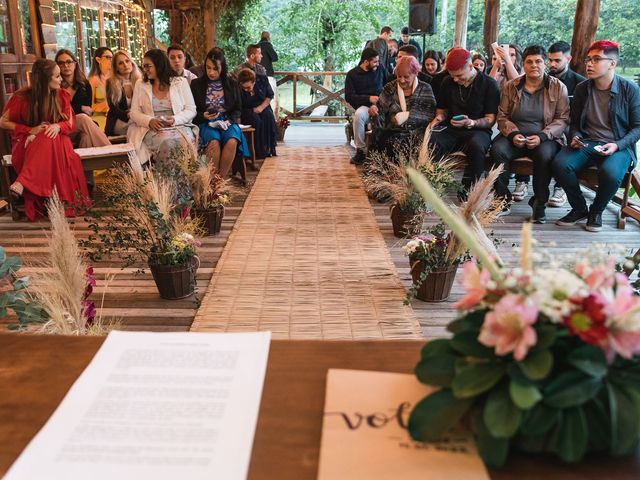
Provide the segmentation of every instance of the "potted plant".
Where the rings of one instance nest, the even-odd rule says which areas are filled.
[[[451,236],[445,230],[444,223],[439,223],[428,229],[426,233],[413,238],[403,248],[405,255],[409,256],[411,276],[414,282],[408,292],[405,303],[409,303],[410,299],[415,297],[423,301],[432,302],[445,301],[449,296],[461,258],[447,258],[448,247]]]
[[[415,136],[408,143],[400,144],[392,156],[383,151],[373,151],[369,153],[363,174],[363,182],[366,190],[369,195],[381,201],[391,201],[390,214],[394,235],[399,238],[417,235],[421,231],[425,213],[428,209],[427,205],[411,181],[407,173],[407,168],[414,168],[426,176],[438,191],[442,194],[449,189],[457,191],[462,187],[455,179],[455,167],[456,161],[451,157],[446,157],[436,161],[433,148],[429,146],[430,131],[426,130],[424,138],[420,139]]]
[[[430,302],[437,302],[446,300],[449,296],[459,263],[470,260],[468,249],[453,231],[446,233],[444,223],[439,223],[429,229],[427,235],[417,237],[407,243],[404,248],[405,254],[409,256],[413,281],[413,285],[408,291],[406,303],[413,297]],[[494,245],[487,236],[484,229],[494,221],[503,207],[503,201],[496,200],[492,192],[494,183],[502,169],[492,169],[486,177],[477,181],[470,190],[465,201],[456,208],[460,217],[466,224],[471,225],[477,238],[481,240],[486,247],[490,249],[493,257],[499,258]]]
[[[286,129],[289,127],[290,123],[288,116],[282,116],[277,120],[276,124],[277,130],[277,140],[280,141],[284,141],[284,137]]]
[[[221,228],[222,220],[224,216],[224,207],[229,203],[229,196],[226,192],[226,187],[227,183],[222,176],[217,173],[212,165],[208,163],[206,156],[203,156],[194,170],[189,173],[189,177],[191,184],[193,195],[193,203],[191,211],[191,216],[200,222],[208,235],[214,235],[220,232]]]
[[[135,158],[130,165],[114,169],[103,186],[106,210],[91,209],[91,218],[87,219],[92,234],[81,244],[88,249],[90,258],[96,262],[106,255],[117,253],[123,261],[123,266],[130,266],[143,261],[149,266],[161,297],[167,299],[177,299],[189,296],[195,292],[195,273],[199,265],[196,249],[200,244],[193,236],[200,233],[199,225],[189,217],[188,210],[175,203],[174,185],[171,180],[143,170]]]
[[[524,224],[521,236],[519,268],[510,269],[501,267],[458,214],[449,210],[419,174],[412,170],[411,175],[425,198],[481,263],[469,262],[464,266],[466,294],[456,305],[462,316],[448,326],[452,338],[431,341],[423,349],[415,372],[421,382],[439,387],[415,406],[410,416],[409,431],[416,440],[434,440],[464,418],[474,432],[480,455],[489,466],[500,467],[506,463],[510,449],[519,449],[529,452],[549,452],[570,463],[579,461],[590,452],[607,452],[615,456],[634,452],[640,438],[640,300],[626,276],[616,271],[614,254],[599,246],[578,254],[569,263],[551,262],[552,267],[536,266],[532,252],[531,224]]]

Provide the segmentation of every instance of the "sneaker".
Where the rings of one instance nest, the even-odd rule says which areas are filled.
[[[499,213],[498,213],[496,218],[498,218],[510,215],[511,211],[510,205],[508,204],[507,203]]]
[[[577,210],[572,209],[568,214],[561,218],[555,221],[556,225],[563,226],[569,226],[574,225],[578,222],[588,217],[588,211],[581,212],[575,211]]]
[[[567,197],[563,189],[563,188],[555,186],[553,194],[548,200],[547,205],[550,207],[562,207],[567,201]]]
[[[467,201],[468,199],[468,190],[465,188],[463,188],[463,189],[457,192],[457,198],[459,202],[459,203],[463,203]]]
[[[515,188],[512,193],[512,196],[513,200],[518,202],[523,200],[527,194],[528,192],[528,184],[525,182],[516,182],[516,184]]]
[[[589,212],[587,222],[585,226],[585,230],[592,232],[599,232],[602,228],[602,213],[595,213]]]
[[[366,156],[364,151],[360,149],[357,149],[355,155],[351,158],[350,163],[356,165],[361,165],[364,163]]]

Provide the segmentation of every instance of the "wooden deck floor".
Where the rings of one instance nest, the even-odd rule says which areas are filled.
[[[187,331],[192,324],[196,307],[194,299],[167,301],[160,299],[150,275],[135,275],[135,268],[121,270],[116,262],[103,262],[95,266],[99,280],[109,273],[117,274],[105,298],[105,314],[122,318],[122,329],[161,331]],[[640,245],[640,224],[630,219],[625,230],[616,230],[614,216],[617,207],[611,206],[604,216],[604,230],[596,234],[589,233],[578,227],[564,228],[555,226],[552,221],[564,214],[566,209],[548,209],[547,213],[550,223],[534,226],[534,237],[544,244],[554,241],[556,245],[549,249],[555,252],[571,251],[593,242],[604,243],[620,243],[635,251]],[[18,254],[23,257],[27,265],[21,273],[27,275],[34,261],[46,252],[46,222],[37,223],[13,222],[9,214],[0,212],[0,245],[7,247],[9,254]],[[227,209],[222,231],[219,235],[205,239],[201,251],[202,265],[197,275],[200,299],[209,283],[215,266],[221,255],[232,227],[242,208],[246,195],[236,197]],[[294,122],[286,134],[285,144],[292,146],[316,146],[345,145],[344,126],[340,124],[315,124]],[[446,334],[445,326],[457,314],[451,306],[462,294],[461,286],[455,283],[450,300],[442,303],[425,303],[414,299],[412,305],[425,336],[434,337]],[[373,201],[372,206],[399,275],[406,288],[410,285],[408,262],[401,249],[404,243],[393,236],[387,206]],[[525,201],[514,205],[511,215],[495,225],[494,234],[503,241],[499,251],[505,260],[513,262],[512,244],[519,242],[520,224],[530,211]],[[77,221],[76,226],[79,235],[87,235],[85,222]],[[249,172],[251,184],[257,172]],[[96,294],[102,295],[99,287]]]

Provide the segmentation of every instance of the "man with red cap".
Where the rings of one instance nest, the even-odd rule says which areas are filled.
[[[453,48],[448,53],[446,59],[446,68],[450,76],[443,80],[437,99],[436,115],[430,125],[434,130],[430,140],[435,149],[436,158],[458,151],[463,151],[467,157],[467,164],[463,176],[463,185],[466,191],[483,174],[485,166],[485,156],[491,144],[492,127],[495,122],[500,98],[500,93],[496,80],[473,68],[470,52],[462,48]],[[460,196],[463,198],[467,196],[464,191]]]
[[[594,232],[602,229],[602,213],[619,188],[625,175],[636,164],[635,145],[640,138],[640,87],[614,73],[619,57],[618,43],[602,40],[594,43],[590,46],[584,62],[586,66],[587,81],[580,83],[575,89],[571,104],[569,144],[558,153],[551,166],[557,181],[564,189],[572,209],[568,214],[556,221],[557,225],[566,226],[573,225],[586,218],[586,230]],[[577,173],[590,166],[596,166],[598,170],[598,188],[592,204],[588,210],[578,182]]]

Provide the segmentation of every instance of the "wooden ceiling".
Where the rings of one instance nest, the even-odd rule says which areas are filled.
[[[179,10],[183,10],[200,9],[201,7],[199,0],[155,0],[155,9],[171,10],[175,9]]]

